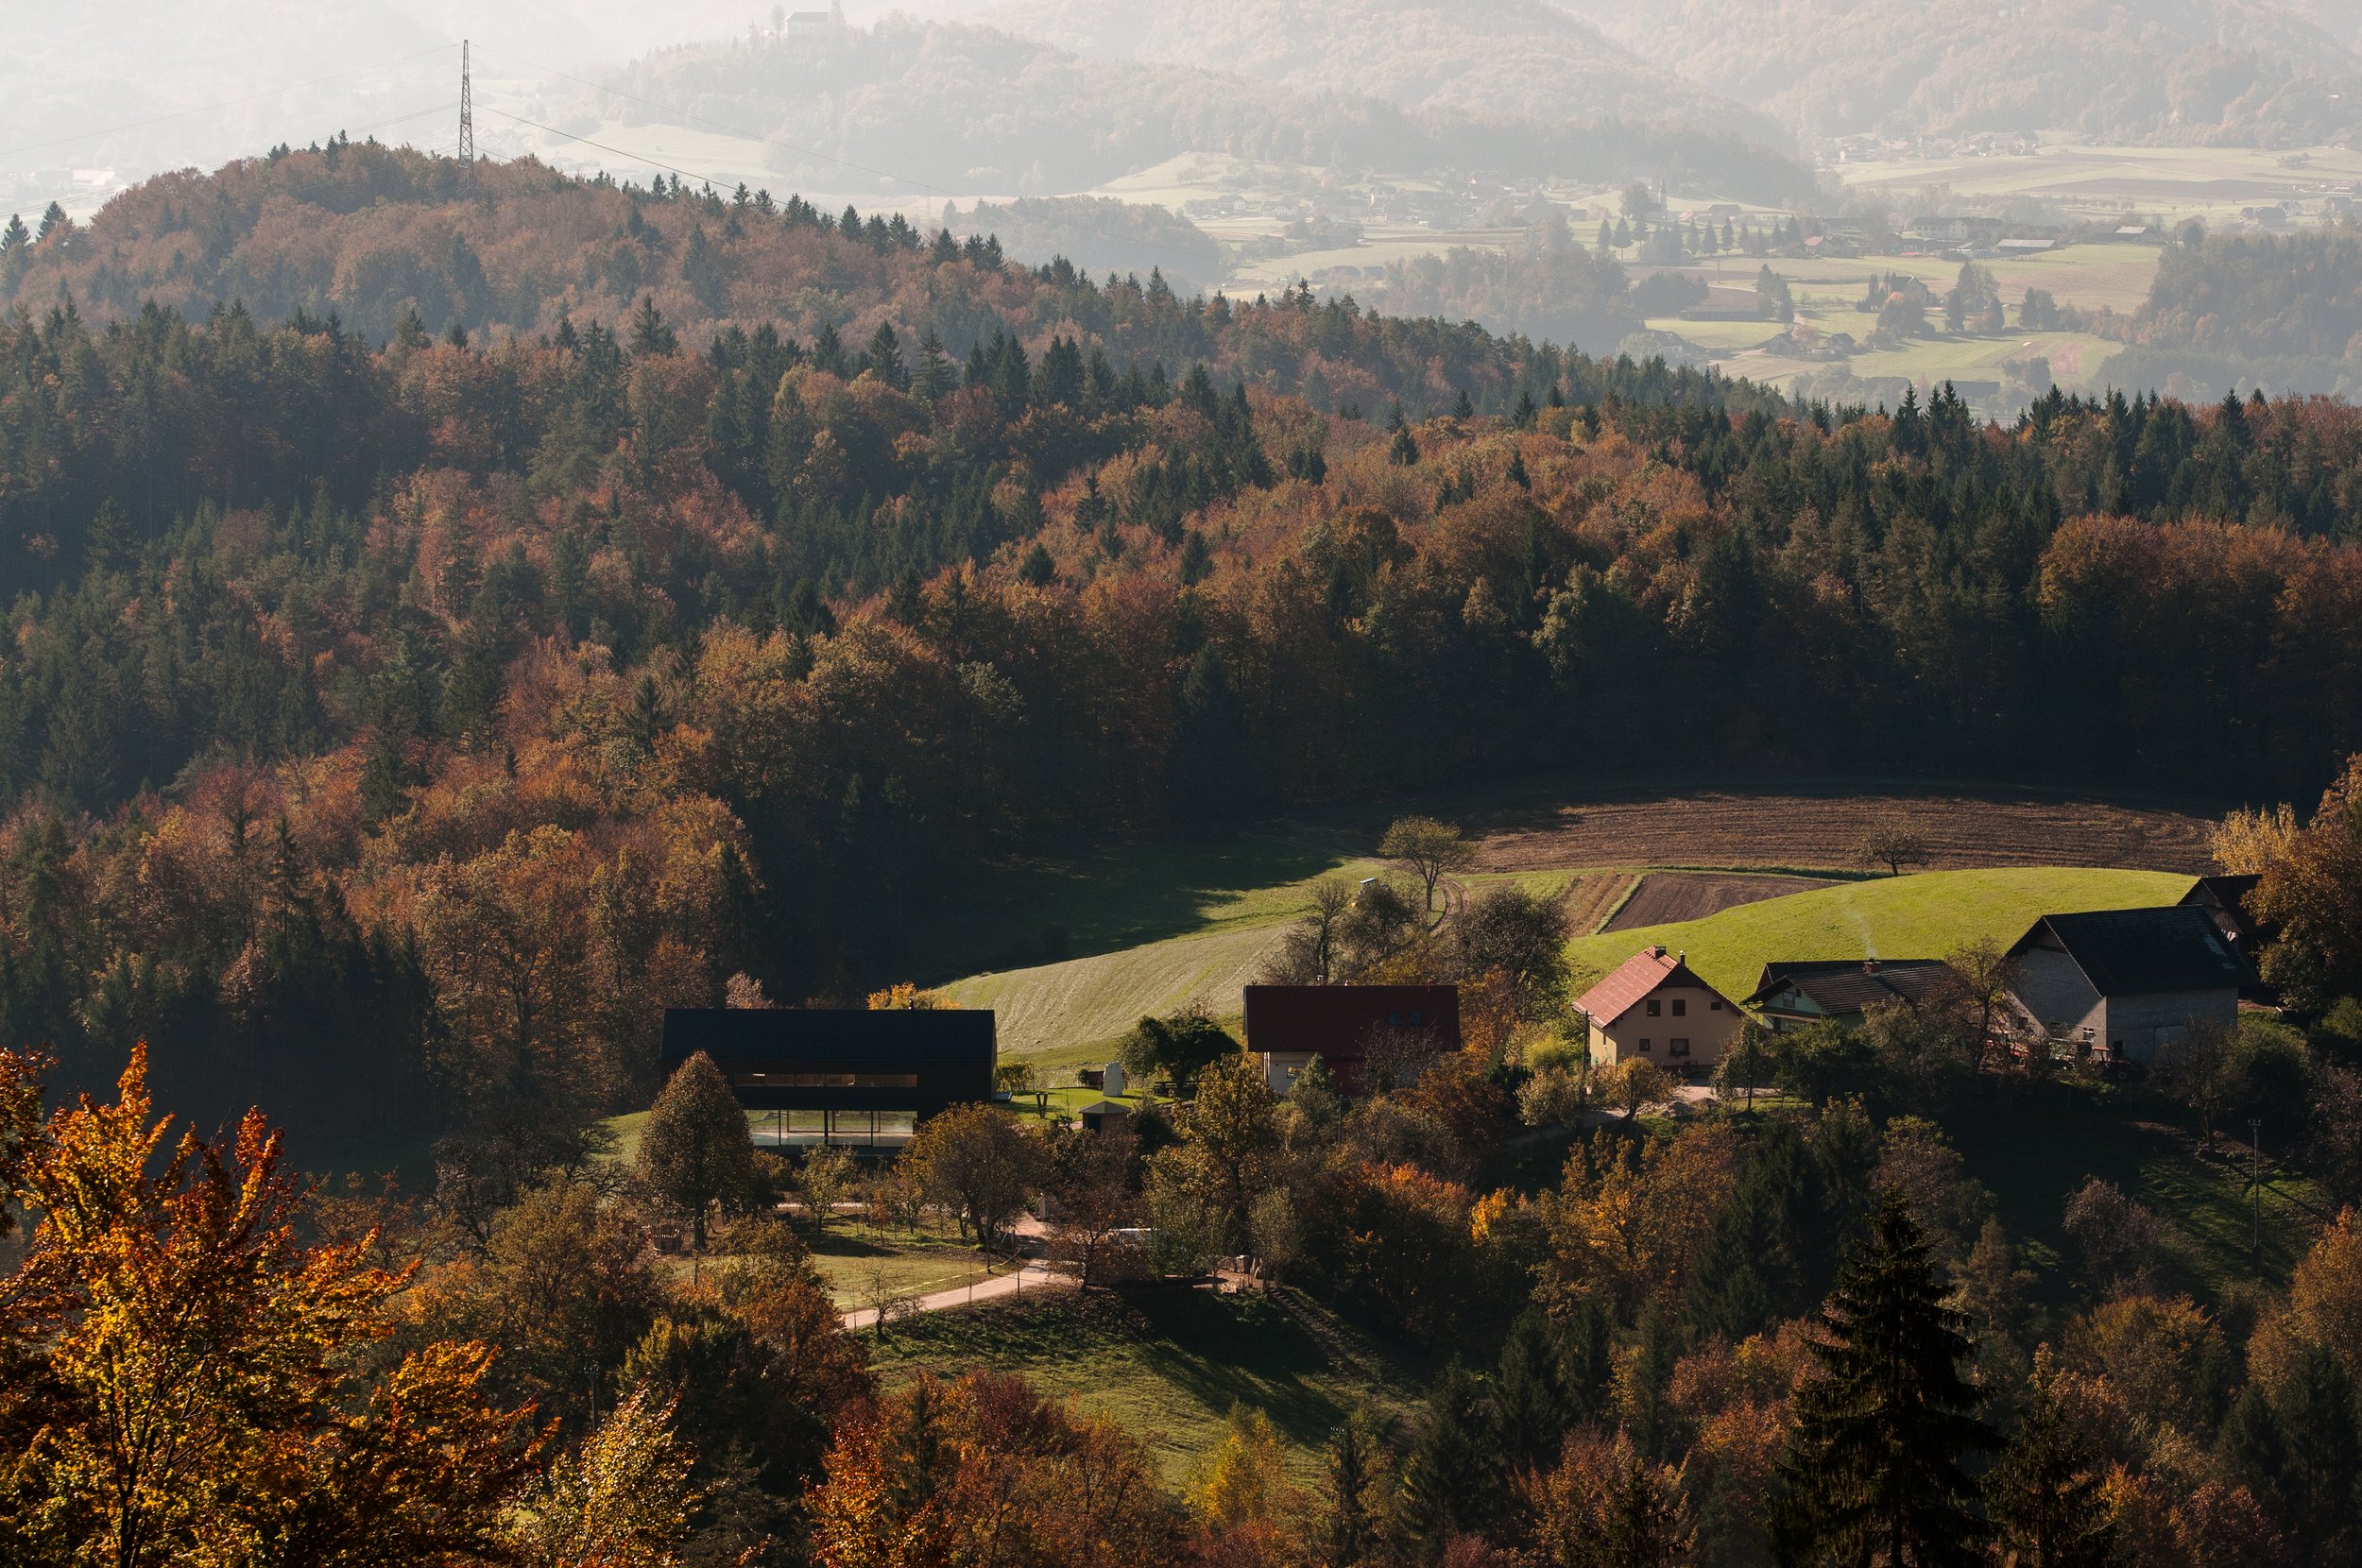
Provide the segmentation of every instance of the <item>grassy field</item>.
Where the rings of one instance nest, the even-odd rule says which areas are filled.
[[[1218,1296],[1207,1290],[1172,1289],[1121,1294],[1054,1291],[1026,1302],[932,1314],[899,1322],[875,1353],[875,1364],[889,1385],[924,1370],[953,1377],[975,1367],[1022,1373],[1048,1396],[1074,1398],[1087,1410],[1112,1418],[1146,1442],[1167,1484],[1185,1488],[1221,1433],[1234,1403],[1266,1412],[1288,1446],[1292,1476],[1307,1486],[1316,1478],[1321,1449],[1353,1405],[1365,1399],[1389,1413],[1400,1413],[1414,1399],[1428,1371],[1418,1359],[1338,1328],[1318,1307],[1294,1297],[1303,1317],[1256,1296]]]
[[[806,1227],[802,1232],[810,1241],[813,1264],[825,1279],[840,1311],[872,1304],[875,1278],[882,1271],[890,1288],[899,1295],[916,1297],[983,1282],[1007,1270],[942,1224],[928,1226],[914,1234],[875,1227],[840,1217],[815,1238]]]
[[[2176,901],[2190,887],[2190,877],[2160,872],[2044,868],[1935,872],[1850,883],[1731,909],[1702,920],[1604,933],[1573,941],[1568,951],[1579,977],[1597,978],[1652,944],[1687,953],[1690,965],[1707,981],[1736,998],[1753,991],[1762,964],[1772,960],[1941,957],[1979,937],[2011,942],[2043,913],[2148,906]]]

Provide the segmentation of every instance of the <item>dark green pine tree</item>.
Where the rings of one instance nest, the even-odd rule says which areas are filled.
[[[1432,1558],[1456,1535],[1476,1532],[1487,1521],[1501,1486],[1498,1443],[1475,1379],[1455,1361],[1433,1387],[1416,1440],[1403,1461],[1399,1517],[1407,1535]]]
[[[921,400],[930,403],[955,387],[958,380],[957,373],[948,357],[941,340],[932,326],[922,335],[916,372],[913,380],[912,389]]]
[[[1564,1358],[1548,1318],[1539,1307],[1530,1307],[1514,1322],[1502,1352],[1492,1397],[1493,1422],[1502,1457],[1511,1469],[1547,1468],[1556,1457],[1566,1431],[1575,1422],[1574,1403],[1566,1383]]]
[[[652,295],[643,295],[642,302],[633,318],[629,351],[636,357],[671,354],[678,348],[676,335],[654,304]]]
[[[2114,1526],[2103,1497],[2095,1456],[2064,1417],[2049,1389],[2046,1370],[2038,1368],[2025,1410],[2000,1459],[1983,1482],[1987,1507],[2004,1559],[2023,1568],[2106,1568],[2114,1553]]]
[[[1943,1305],[1945,1291],[1921,1228],[1899,1194],[1889,1192],[1820,1315],[1822,1334],[1812,1347],[1819,1369],[1796,1398],[1797,1425],[1781,1461],[1771,1522],[1775,1560],[1783,1564],[1883,1564],[1885,1568],[1964,1568],[1982,1562],[1983,1526],[1971,1509],[1976,1491],[1961,1466],[1965,1454],[1992,1449],[1993,1434],[1976,1414],[1984,1397],[1966,1375],[1976,1352],[1963,1317]]]
[[[1382,1450],[1374,1430],[1377,1423],[1363,1410],[1355,1410],[1333,1435],[1326,1457],[1327,1504],[1322,1535],[1329,1568],[1352,1568],[1365,1559],[1378,1545],[1380,1523],[1378,1505],[1382,1476]],[[1294,1085],[1301,1088],[1305,1078],[1300,1073]]]
[[[1389,427],[1392,433],[1389,459],[1392,464],[1404,467],[1414,466],[1420,461],[1420,452],[1415,439],[1412,434],[1400,403],[1396,401],[1392,405]]]
[[[1463,387],[1459,393],[1455,403],[1454,412],[1455,418],[1464,421],[1473,418],[1475,413],[1474,406],[1467,391]]]

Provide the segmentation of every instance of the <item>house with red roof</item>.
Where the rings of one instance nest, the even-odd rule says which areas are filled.
[[[1656,945],[1636,954],[1581,997],[1575,1007],[1587,1026],[1589,1052],[1595,1065],[1608,1068],[1628,1060],[1649,1060],[1671,1071],[1712,1068],[1745,1020],[1739,1007],[1687,967],[1685,957]]]

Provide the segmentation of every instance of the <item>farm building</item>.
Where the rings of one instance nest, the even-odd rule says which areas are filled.
[[[2108,1060],[2149,1065],[2197,1025],[2233,1026],[2248,970],[2209,913],[2195,905],[2045,915],[2011,949],[2015,967],[2011,1000],[2037,1033]]]
[[[2248,902],[2261,878],[2247,875],[2199,878],[2181,902],[2185,906],[2202,909],[2208,913],[2249,972],[2241,992],[2247,998],[2268,1003],[2276,1001],[2276,993],[2260,979],[2261,951],[2275,934],[2249,910]]]
[[[1950,969],[1940,960],[1772,962],[1764,966],[1757,988],[1741,1005],[1760,1016],[1773,1032],[1831,1020],[1849,1028],[1860,1024],[1869,1006],[1883,1004],[1916,1004],[1942,984]]]
[[[1260,1056],[1268,1084],[1283,1094],[1314,1056],[1320,1057],[1344,1092],[1358,1092],[1368,1059],[1394,1053],[1407,1058],[1457,1050],[1461,1044],[1458,988],[1450,985],[1248,985],[1243,992],[1243,1023],[1247,1048]]]
[[[997,1052],[994,1014],[988,1010],[674,1009],[665,1014],[661,1061],[666,1073],[700,1050],[712,1058],[747,1111],[764,1114],[754,1127],[757,1143],[789,1147],[827,1144],[891,1151],[908,1142],[919,1121],[951,1106],[992,1099]]]
[[[1740,1008],[1690,970],[1682,956],[1656,945],[1634,956],[1583,995],[1575,1006],[1586,1022],[1589,1052],[1596,1065],[1608,1067],[1632,1059],[1652,1060],[1673,1069],[1712,1067],[1745,1019]]]

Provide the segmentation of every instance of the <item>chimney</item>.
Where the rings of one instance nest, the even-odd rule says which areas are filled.
[[[1865,960],[1864,968],[1867,973],[1875,974],[1881,970],[1881,961],[1874,956]]]

